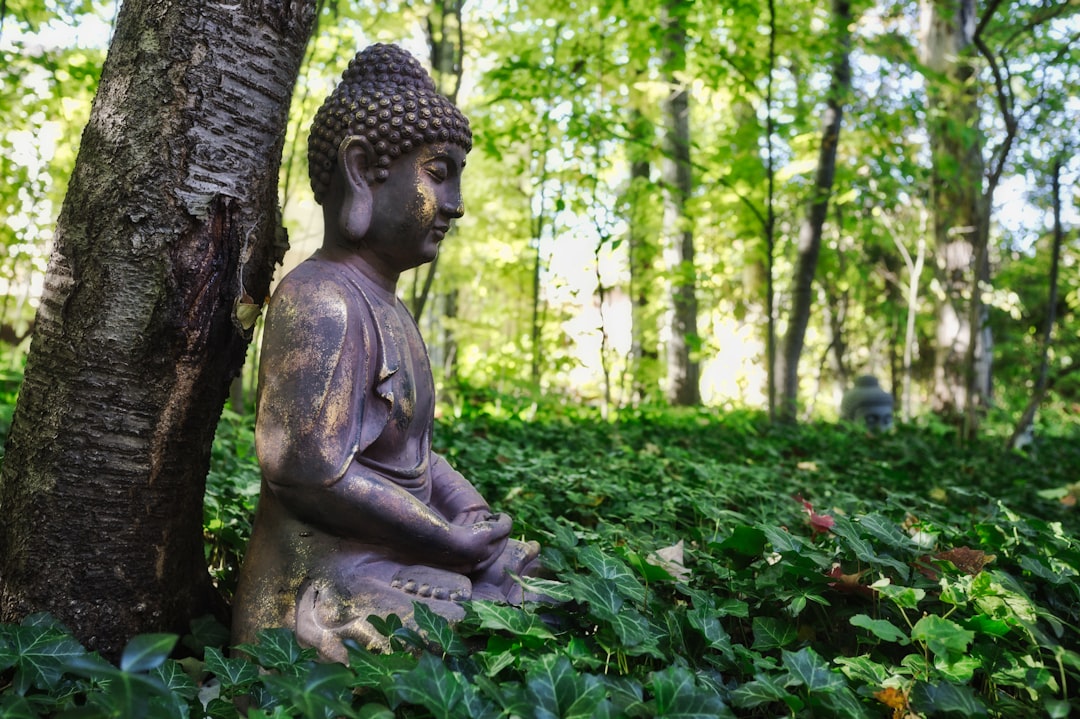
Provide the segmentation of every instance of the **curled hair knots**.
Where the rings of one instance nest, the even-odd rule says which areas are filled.
[[[381,182],[389,176],[388,168],[393,160],[425,144],[449,142],[471,151],[472,135],[467,118],[446,98],[438,93],[431,77],[411,54],[395,45],[375,44],[358,53],[350,62],[341,81],[316,114],[310,133],[308,146],[309,172],[316,201],[322,203],[331,180],[340,144],[348,136],[364,137],[376,153],[375,180]]]

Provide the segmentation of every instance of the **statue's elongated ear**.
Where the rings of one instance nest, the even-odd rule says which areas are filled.
[[[344,183],[344,195],[339,218],[339,227],[345,239],[356,243],[365,236],[370,225],[372,210],[372,197],[371,186],[376,159],[374,150],[366,138],[358,136],[348,136],[339,144],[338,161]]]

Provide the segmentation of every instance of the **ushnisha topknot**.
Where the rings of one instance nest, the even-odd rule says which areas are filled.
[[[432,78],[412,55],[398,46],[380,43],[369,46],[351,60],[340,82],[318,111],[313,121],[308,142],[309,176],[316,201],[322,205],[333,173],[340,144],[348,136],[365,136],[377,155],[375,178],[379,183],[385,181],[392,160],[423,145],[441,142],[457,144],[468,152],[472,146],[472,135],[467,118],[445,97],[438,93]]]

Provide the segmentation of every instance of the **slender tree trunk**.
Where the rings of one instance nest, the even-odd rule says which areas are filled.
[[[972,325],[972,302],[979,302],[978,283],[983,270],[981,247],[986,236],[981,230],[983,166],[975,74],[971,59],[976,21],[974,0],[923,0],[921,12],[921,60],[927,68],[928,124],[932,155],[931,206],[937,277],[944,295],[938,306],[935,351],[933,406],[936,412],[958,419],[969,401],[970,367],[966,361],[970,344],[980,340]],[[990,348],[973,346],[972,351],[983,357]]]
[[[920,279],[925,264],[926,244],[924,239],[920,238],[918,242],[916,256],[913,262],[909,261],[909,281],[907,291],[907,303],[904,347],[902,365],[902,417],[905,422],[910,422],[912,417],[912,381],[913,363],[916,340],[916,321],[918,306]],[[910,256],[904,258],[910,261]]]
[[[635,108],[628,124],[633,139],[627,148],[631,156],[630,178],[627,190],[623,197],[628,231],[627,239],[630,275],[631,323],[632,342],[630,367],[632,394],[636,402],[657,397],[660,375],[658,324],[659,316],[655,309],[658,303],[654,293],[660,279],[657,269],[657,263],[660,253],[656,238],[658,227],[651,221],[654,216],[655,189],[650,179],[651,167],[647,154],[651,146],[652,124]]]
[[[1052,173],[1053,231],[1047,312],[1042,335],[1042,352],[1037,375],[1031,398],[1017,422],[1008,442],[1009,448],[1015,448],[1019,440],[1033,423],[1036,413],[1044,398],[1049,386],[1049,370],[1050,354],[1056,317],[1060,257],[1064,236],[1061,214],[1062,209],[1060,179],[1062,162],[1059,158],[1054,164]]]
[[[843,104],[852,84],[849,58],[851,41],[849,28],[852,22],[850,0],[834,0],[832,9],[836,48],[823,123],[822,137],[814,186],[805,218],[800,230],[798,252],[792,290],[792,306],[788,330],[784,340],[781,357],[779,419],[794,422],[797,413],[799,378],[798,368],[813,303],[813,283],[819,257],[823,230],[833,186],[840,133],[843,115]]]
[[[436,0],[433,8],[426,18],[432,73],[440,93],[455,103],[461,84],[464,66],[464,31],[461,19],[461,13],[464,0]],[[420,291],[416,292],[417,282],[413,284],[414,289],[410,310],[419,323],[427,303],[435,279],[439,258],[438,254],[432,262],[415,270],[418,276],[423,275]]]
[[[278,170],[291,93],[314,14],[314,2],[303,0],[273,4],[128,0],[123,5],[58,225],[35,332],[0,481],[0,620],[12,621],[39,610],[53,613],[90,647],[112,656],[135,633],[159,630],[185,631],[192,616],[211,607],[212,597],[202,548],[202,502],[212,440],[231,380],[241,369],[251,325],[237,317],[237,306],[261,302],[287,243],[276,214]]]
[[[664,203],[664,225],[666,265],[670,276],[669,322],[670,334],[667,346],[667,396],[672,405],[691,406],[700,404],[699,363],[693,356],[698,343],[695,254],[691,223],[686,214],[686,205],[692,189],[692,173],[690,153],[689,92],[681,75],[685,72],[687,35],[685,27],[687,4],[681,0],[667,0],[664,24],[663,75],[670,89],[662,108],[665,123],[664,156],[662,167]]]
[[[776,220],[774,199],[775,191],[775,158],[773,144],[774,121],[772,104],[773,100],[773,78],[776,60],[775,44],[776,40],[776,23],[775,0],[767,0],[768,16],[768,63],[766,83],[766,119],[767,183],[766,218],[764,225],[766,248],[765,268],[766,272],[766,377],[768,413],[771,422],[776,420],[776,328],[774,283],[775,279],[775,232]]]

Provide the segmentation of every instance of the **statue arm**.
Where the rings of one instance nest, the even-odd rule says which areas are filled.
[[[491,508],[472,484],[453,468],[449,464],[442,456],[432,452],[432,505],[453,522],[457,524],[466,524],[481,520],[491,514]]]
[[[260,374],[260,393],[255,442],[262,472],[270,490],[293,515],[319,530],[350,540],[399,548],[405,553],[424,557],[424,561],[458,571],[471,571],[501,553],[511,528],[509,517],[485,515],[478,521],[458,525],[404,489],[354,460],[361,448],[364,390],[372,377],[373,338],[355,297],[332,281],[316,278],[305,281],[302,277],[281,283],[268,312]],[[461,478],[443,462],[441,466]]]

